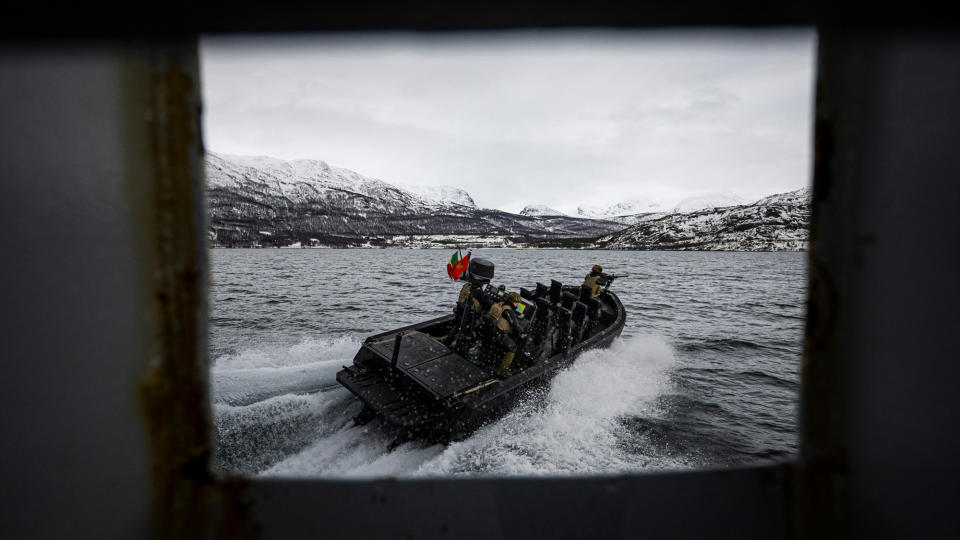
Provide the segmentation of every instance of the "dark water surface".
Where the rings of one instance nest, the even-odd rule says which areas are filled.
[[[596,262],[610,272],[632,274],[614,285],[628,312],[623,335],[610,349],[585,353],[545,389],[528,396],[504,418],[484,427],[467,440],[445,446],[411,442],[388,452],[392,436],[378,421],[359,428],[350,419],[361,410],[356,398],[335,383],[335,372],[350,362],[364,336],[449,313],[461,286],[447,279],[444,267],[451,253],[445,250],[213,249],[210,344],[219,466],[233,471],[291,476],[486,474],[508,475],[592,473],[682,468],[722,467],[793,456],[797,451],[796,418],[806,279],[805,253],[612,252],[549,250],[478,250],[473,254],[495,261],[497,280],[513,290],[553,279],[576,285]]]

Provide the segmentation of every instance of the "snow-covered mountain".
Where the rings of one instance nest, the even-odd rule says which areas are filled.
[[[577,208],[577,216],[586,218],[610,220],[629,225],[660,218],[670,214],[683,213],[730,206],[741,205],[747,202],[731,194],[714,193],[685,198],[676,203],[672,203],[644,198],[627,200],[607,207],[583,206]]]
[[[527,216],[565,216],[566,214],[545,205],[527,205],[520,213],[520,215]]]
[[[316,160],[286,161],[268,157],[234,156],[208,152],[205,164],[211,241],[216,245],[234,245],[238,246],[308,244],[337,245],[423,245],[421,237],[430,237],[432,242],[445,235],[464,235],[480,238],[491,235],[516,240],[562,237],[588,237],[606,234],[623,228],[619,223],[562,216],[523,216],[497,210],[478,209],[469,194],[457,188],[405,188]]]
[[[237,156],[207,152],[206,173],[208,189],[247,190],[251,189],[266,196],[281,197],[294,204],[316,203],[321,200],[332,203],[354,202],[357,209],[388,211],[407,209],[414,211],[428,211],[461,204],[451,202],[440,197],[422,195],[379,180],[363,176],[349,169],[332,167],[323,161],[302,159],[289,161],[263,156]],[[463,195],[472,204],[466,205],[475,209],[473,202],[464,191]]]
[[[426,199],[439,202],[456,204],[466,206],[473,208],[477,208],[475,202],[465,190],[451,186],[424,186],[401,184],[396,184],[397,187],[420,196]]]
[[[686,199],[665,211],[649,201],[631,200],[606,208],[578,208],[576,218],[545,206],[529,206],[519,215],[493,209],[478,209],[469,194],[460,188],[399,186],[316,160],[287,161],[266,157],[236,156],[208,153],[206,159],[207,196],[210,220],[210,237],[213,245],[240,246],[272,245],[395,246],[514,246],[531,245],[619,249],[696,250],[794,250],[807,248],[810,201],[810,188],[770,196],[749,205],[729,206],[730,196],[715,195]]]
[[[713,193],[683,199],[671,208],[672,213],[686,213],[715,208],[719,208],[742,205],[748,202],[734,195],[718,193]]]
[[[610,249],[665,250],[789,251],[803,250],[807,249],[811,198],[810,187],[791,192],[769,196],[752,204],[708,209],[684,213],[669,214],[655,219],[649,219],[614,234],[600,238],[593,246]]]
[[[616,204],[606,207],[586,206],[577,207],[576,216],[594,219],[610,219],[627,217],[667,211],[668,207],[659,202],[644,198],[640,198],[620,202]]]

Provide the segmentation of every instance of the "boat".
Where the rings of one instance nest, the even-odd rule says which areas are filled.
[[[508,411],[526,390],[543,385],[585,351],[609,346],[621,333],[626,319],[625,309],[617,295],[607,287],[595,298],[586,287],[568,286],[552,279],[549,286],[539,282],[533,290],[521,288],[521,310],[526,331],[517,344],[518,348],[509,376],[499,377],[494,374],[504,353],[495,344],[496,325],[486,315],[469,335],[470,339],[462,339],[463,311],[373,335],[365,339],[350,365],[337,372],[336,380],[360,399],[365,407],[354,419],[359,426],[377,418],[396,429],[397,436],[392,446],[415,438],[444,443],[464,438],[484,424]],[[505,293],[503,287],[495,288],[487,283],[482,292],[494,301]],[[475,260],[489,265],[492,278],[492,264],[482,259]]]

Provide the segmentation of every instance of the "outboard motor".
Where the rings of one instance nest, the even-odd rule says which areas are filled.
[[[481,258],[475,258],[470,260],[467,272],[467,276],[466,280],[472,282],[488,283],[494,278],[495,266],[492,262],[487,259]]]
[[[568,291],[564,291],[562,295],[562,307],[572,311],[575,302],[577,301],[577,297],[572,293]]]
[[[537,298],[548,298],[549,294],[549,287],[548,287],[542,283],[538,282],[537,281],[536,286],[535,294]]]
[[[561,299],[562,289],[562,283],[555,280],[551,280],[550,295],[550,302],[554,304],[559,303]]]

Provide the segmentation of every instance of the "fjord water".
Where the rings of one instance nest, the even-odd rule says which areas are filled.
[[[215,249],[211,256],[212,272],[210,334],[211,377],[218,447],[216,464],[227,470],[255,474],[293,476],[400,476],[466,474],[518,475],[595,473],[730,466],[789,457],[797,453],[797,411],[806,279],[806,256],[801,253],[646,252],[489,249],[473,252],[496,262],[496,282],[514,290],[554,279],[578,285],[593,264],[602,264],[606,272],[631,274],[613,284],[627,310],[627,322],[621,338],[608,349],[588,352],[545,387],[527,394],[509,414],[487,425],[467,439],[444,446],[410,441],[390,451],[393,434],[377,421],[355,427],[351,418],[361,410],[360,402],[335,382],[335,372],[351,361],[364,336],[449,313],[461,288],[444,273],[451,250]]]

